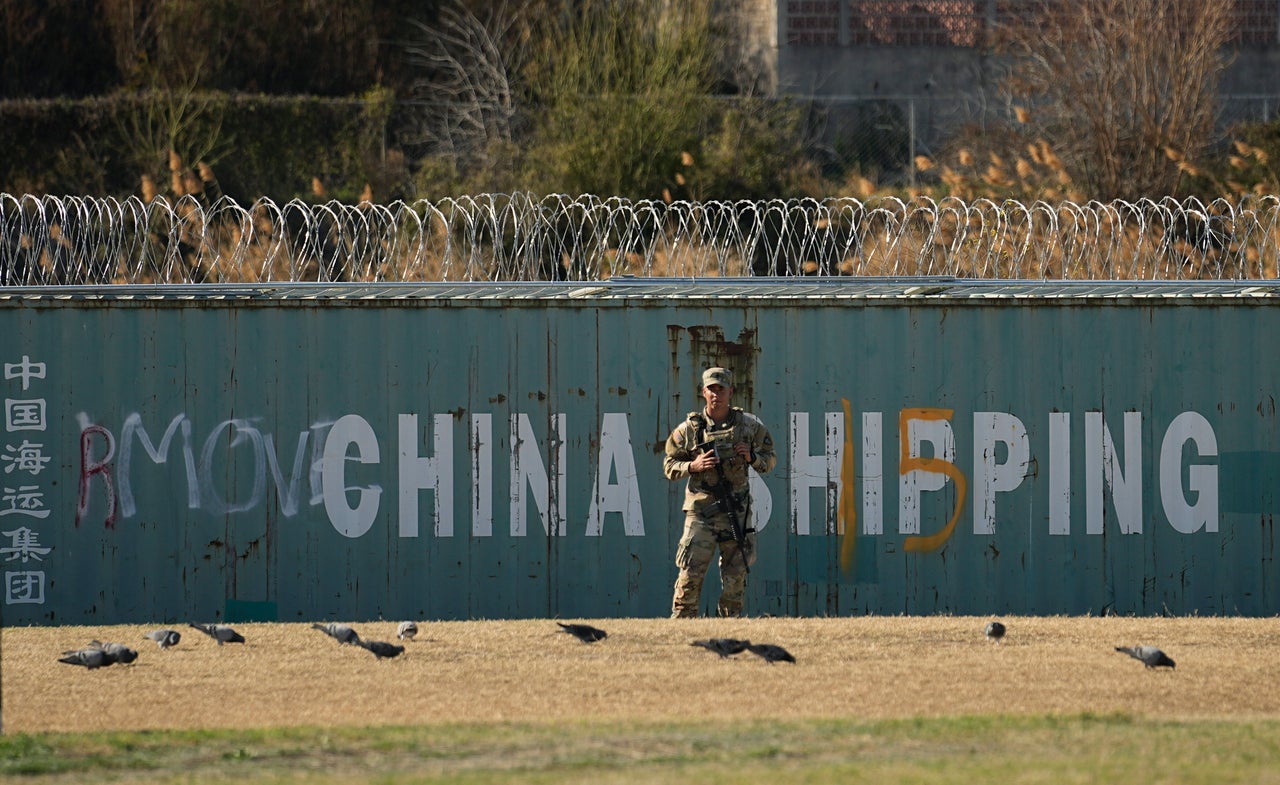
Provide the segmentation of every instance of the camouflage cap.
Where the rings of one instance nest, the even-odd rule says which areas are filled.
[[[732,373],[729,369],[721,367],[713,367],[705,370],[702,375],[702,385],[704,388],[713,384],[718,384],[724,387],[732,387]]]

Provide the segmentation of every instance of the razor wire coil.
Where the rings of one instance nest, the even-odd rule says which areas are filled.
[[[945,198],[847,198],[685,202],[513,193],[382,204],[258,200],[244,205],[226,197],[210,203],[193,196],[154,199],[0,194],[0,286],[309,282],[376,282],[601,280],[612,277],[869,276],[944,275],[974,279],[1201,280],[1276,278],[1280,246],[1280,196],[1255,196],[1238,200],[1152,199],[1087,203]]]

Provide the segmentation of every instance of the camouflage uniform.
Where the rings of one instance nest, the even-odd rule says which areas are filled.
[[[677,549],[676,564],[680,571],[674,590],[672,618],[697,616],[702,584],[717,547],[720,551],[719,564],[722,587],[717,609],[720,616],[741,616],[743,609],[747,566],[755,562],[756,530],[746,527],[746,554],[742,553],[735,539],[729,516],[720,509],[710,489],[719,480],[719,471],[723,470],[734,495],[741,501],[740,526],[747,527],[750,519],[747,464],[741,457],[713,469],[695,474],[690,472],[689,465],[698,455],[697,444],[713,437],[727,438],[730,443],[744,442],[751,446],[754,456],[750,466],[760,473],[770,471],[777,462],[773,441],[767,428],[756,416],[733,406],[725,423],[713,424],[703,411],[693,412],[670,435],[665,444],[664,473],[669,480],[688,479],[683,507],[686,516],[683,534]]]

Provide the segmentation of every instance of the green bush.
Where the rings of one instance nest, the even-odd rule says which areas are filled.
[[[385,200],[402,194],[401,178],[387,170],[385,142],[393,101],[384,90],[359,98],[286,97],[187,91],[150,91],[79,100],[28,100],[0,102],[0,144],[7,153],[0,161],[0,191],[15,193],[65,193],[126,196],[145,191],[144,176],[161,192],[176,193],[184,177],[190,185],[200,163],[207,180],[210,168],[222,193],[247,202],[263,195],[278,200],[313,197],[313,177],[327,197],[354,202],[369,184],[377,183],[386,191],[374,197]]]
[[[20,100],[0,102],[0,148],[6,152],[0,158],[0,191],[13,193],[110,194],[109,183],[118,185],[131,178],[135,189],[139,177],[120,165],[119,157],[111,154],[111,140],[116,135],[113,118],[117,113],[112,101],[105,99]]]
[[[587,5],[577,14],[559,18],[539,39],[545,48],[529,109],[533,129],[530,141],[537,154],[526,156],[523,174],[526,186],[537,190],[626,196],[635,198],[656,197],[671,178],[673,163],[696,142],[700,107],[714,77],[705,53],[711,42],[712,5],[704,1],[670,5],[659,0],[621,0],[615,3]]]
[[[689,199],[765,199],[798,196],[820,196],[822,187],[817,181],[816,165],[813,161],[805,109],[800,103],[767,99],[739,99],[707,102],[706,129],[698,144],[699,156],[685,178]]]

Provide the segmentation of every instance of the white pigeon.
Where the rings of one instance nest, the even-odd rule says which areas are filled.
[[[405,621],[398,624],[397,635],[400,640],[411,640],[418,634],[418,627],[416,623],[412,621]]]

